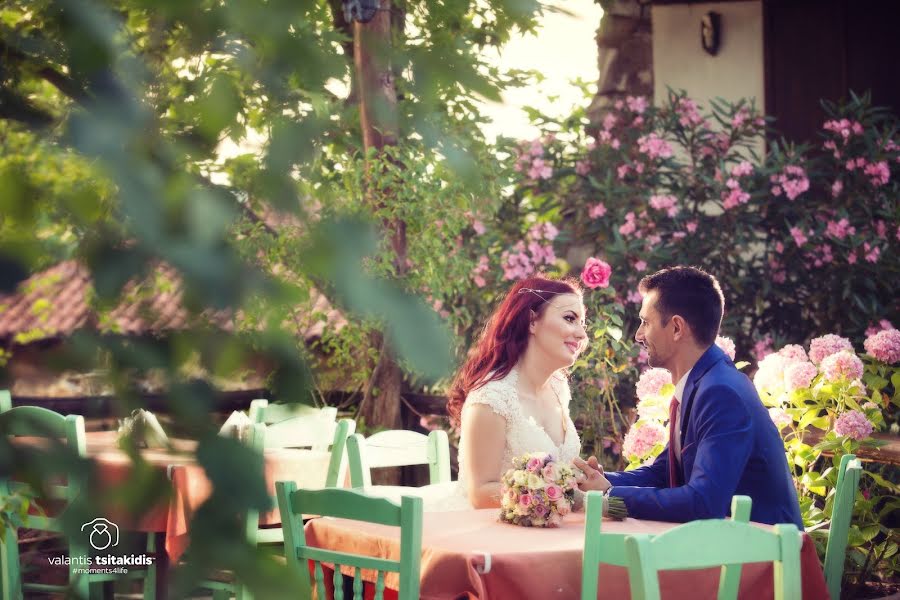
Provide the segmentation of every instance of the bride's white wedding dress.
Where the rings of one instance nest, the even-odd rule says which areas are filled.
[[[507,470],[512,467],[512,458],[531,452],[544,452],[552,454],[560,461],[570,462],[580,454],[580,440],[569,412],[571,394],[568,382],[561,374],[554,375],[550,382],[562,406],[566,421],[565,434],[561,444],[557,445],[542,426],[537,423],[534,418],[524,414],[518,395],[518,371],[516,367],[503,379],[490,382],[468,394],[461,415],[463,422],[467,417],[467,408],[476,404],[485,404],[506,421],[506,440],[501,471],[497,475],[498,479]],[[458,480],[450,483],[425,486],[418,489],[424,500],[424,510],[432,512],[472,509],[467,494],[467,474],[465,470],[464,450],[465,444],[460,440]]]

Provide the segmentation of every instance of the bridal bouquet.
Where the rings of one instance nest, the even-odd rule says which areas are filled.
[[[527,527],[558,527],[562,518],[572,510],[576,485],[575,472],[571,465],[557,462],[551,455],[544,453],[530,453],[513,459],[513,468],[508,470],[501,478],[501,502],[500,521]]]

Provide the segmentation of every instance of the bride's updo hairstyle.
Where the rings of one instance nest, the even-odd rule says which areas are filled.
[[[488,320],[480,337],[469,353],[468,357],[456,375],[449,391],[447,409],[452,421],[459,425],[462,408],[469,393],[491,381],[502,379],[507,376],[525,352],[529,339],[529,328],[532,312],[540,317],[550,301],[559,294],[582,294],[581,286],[575,278],[553,279],[542,276],[537,276],[517,281]]]

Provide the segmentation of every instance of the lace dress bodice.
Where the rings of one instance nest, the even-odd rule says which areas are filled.
[[[487,405],[506,422],[505,432],[506,436],[502,466],[497,478],[510,468],[514,457],[533,452],[544,452],[552,454],[559,460],[569,462],[579,455],[580,440],[568,410],[571,395],[567,380],[562,375],[555,375],[552,381],[553,389],[561,402],[566,421],[566,429],[563,441],[560,445],[555,444],[547,432],[533,418],[524,414],[518,395],[518,372],[514,368],[507,376],[499,380],[490,382],[468,394],[460,416],[463,421],[467,420],[468,407],[477,404]],[[416,493],[423,498],[425,511],[434,512],[471,509],[467,494],[467,475],[465,471],[465,440],[461,439],[459,451],[459,479],[450,483],[429,485],[417,489]]]
[[[490,382],[472,392],[467,396],[460,419],[465,420],[468,407],[477,404],[485,404],[506,421],[506,439],[502,467],[498,477],[512,466],[512,458],[531,452],[544,452],[552,454],[560,461],[570,462],[580,454],[580,440],[569,411],[571,394],[567,380],[561,375],[554,375],[551,384],[562,406],[566,421],[565,433],[562,443],[558,446],[543,427],[537,423],[532,416],[526,416],[518,396],[518,370],[514,368],[502,379]],[[459,457],[459,480],[461,489],[465,489],[467,480],[464,465],[465,443],[460,439]]]

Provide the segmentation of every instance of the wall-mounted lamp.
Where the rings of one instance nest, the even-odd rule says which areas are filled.
[[[701,26],[700,30],[701,36],[701,44],[704,50],[711,55],[715,56],[719,51],[721,39],[721,14],[710,10],[701,20]]]
[[[380,0],[342,0],[345,21],[348,23],[355,21],[362,23],[367,23],[371,21],[379,9]]]

